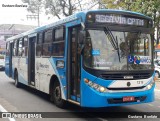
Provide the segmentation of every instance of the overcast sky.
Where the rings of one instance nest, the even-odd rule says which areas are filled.
[[[5,5],[13,5],[17,4],[20,5],[24,4],[22,5],[28,5],[24,3],[20,0],[0,0],[0,24],[19,24],[32,25],[36,25],[37,27],[37,20],[27,20],[26,14],[27,15],[31,15],[31,13],[27,12],[27,8],[25,7],[3,7],[3,3]],[[43,14],[41,14],[40,17],[40,24],[43,25],[49,23],[50,23],[54,20],[52,19],[48,20],[48,17]]]

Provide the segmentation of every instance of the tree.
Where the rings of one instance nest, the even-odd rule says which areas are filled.
[[[160,17],[160,0],[103,0],[103,3],[105,3],[107,8],[114,9],[120,9],[129,10],[137,12],[139,12],[146,15],[151,17],[152,19],[153,17],[154,24],[154,28],[157,28],[157,30],[159,33]],[[156,37],[157,36],[158,38],[160,34],[157,33]],[[159,43],[159,41],[156,42]]]
[[[103,4],[105,4],[108,9],[125,9],[126,8],[125,4],[126,5],[124,1],[125,0],[103,0],[103,2],[102,0]]]
[[[28,3],[29,6],[27,10],[32,13],[37,13],[38,8],[40,8],[40,10],[44,10],[42,9],[44,8],[46,15],[50,15],[58,17],[60,20],[61,16],[67,16],[71,15],[77,11],[81,11],[86,9],[93,5],[94,5],[95,1],[93,0],[86,0],[88,1],[82,0],[22,0],[22,2],[27,3]]]
[[[32,13],[36,14],[40,11],[38,10],[41,10],[43,6],[43,0],[22,0],[22,2],[27,3],[28,3],[29,6],[28,6],[27,10]]]
[[[129,10],[142,13],[153,18],[155,23],[157,19],[159,19],[160,16],[157,16],[158,13],[160,13],[160,0],[103,0],[103,4],[104,3],[108,6],[106,6],[107,8],[116,9],[120,9]]]

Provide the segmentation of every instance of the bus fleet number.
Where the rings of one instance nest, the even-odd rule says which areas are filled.
[[[137,84],[143,84],[143,81],[137,81]]]

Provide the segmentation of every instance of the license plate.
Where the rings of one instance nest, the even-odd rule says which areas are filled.
[[[123,97],[123,102],[130,102],[135,100],[135,97],[131,96],[126,96],[128,97]]]

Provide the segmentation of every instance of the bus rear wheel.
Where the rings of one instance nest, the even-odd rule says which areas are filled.
[[[15,85],[18,89],[20,86],[20,84],[18,80],[18,73],[19,72],[15,71]]]
[[[56,106],[61,108],[65,108],[66,107],[66,103],[64,99],[63,101],[61,94],[61,90],[60,85],[58,81],[57,81],[54,83],[52,97],[53,95],[53,100]]]

